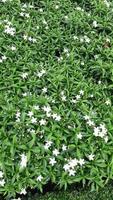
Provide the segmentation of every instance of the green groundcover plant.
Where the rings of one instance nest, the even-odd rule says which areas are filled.
[[[92,190],[102,187],[113,178],[113,79],[113,2],[102,0],[31,0],[27,1],[11,0],[0,0],[0,42],[1,46],[0,57],[0,155],[0,193],[5,195],[9,198],[14,199],[16,194],[25,194],[28,187],[33,188],[37,188],[42,191],[44,185],[50,181],[56,184],[59,188],[63,187],[66,189],[68,184],[79,182],[83,182],[83,186],[87,182]]]

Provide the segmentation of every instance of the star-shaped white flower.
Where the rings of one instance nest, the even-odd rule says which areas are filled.
[[[29,111],[27,115],[30,117],[32,117],[34,115],[32,111]]]
[[[26,72],[24,73],[22,73],[21,76],[24,80],[25,79],[28,77],[28,73]]]
[[[69,176],[75,176],[76,171],[71,169],[69,171]]]
[[[53,155],[57,156],[61,153],[56,149],[54,150],[53,151]]]
[[[24,188],[23,187],[20,193],[21,194],[26,195],[27,193],[26,189]]]
[[[40,125],[46,125],[47,121],[43,119],[42,119],[39,121]]]
[[[95,155],[94,154],[90,154],[89,156],[88,154],[88,158],[91,162],[91,160],[94,160]]]
[[[34,125],[35,124],[37,123],[37,118],[33,117],[32,116],[31,121]]]
[[[80,132],[78,135],[77,133],[77,138],[80,139],[84,138],[83,137],[83,136]]]
[[[83,159],[81,159],[77,162],[81,165],[79,166],[83,166],[85,164],[85,160]]]
[[[53,166],[57,163],[56,162],[55,158],[50,158],[49,161],[50,159],[49,164]]]
[[[63,145],[62,148],[63,151],[66,151],[67,150],[67,146],[65,145]]]
[[[41,182],[43,178],[40,174],[37,178],[37,181]]]

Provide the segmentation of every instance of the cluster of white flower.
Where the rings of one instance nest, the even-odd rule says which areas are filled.
[[[44,75],[46,74],[46,70],[42,69],[42,70],[37,72],[37,76],[40,78]]]
[[[84,120],[85,119],[87,124],[92,127],[96,126],[95,125],[95,123],[91,120],[89,116],[85,115],[87,116],[84,116]]]
[[[93,135],[97,137],[100,136],[98,137],[104,138],[105,142],[107,142],[108,141],[107,130],[105,126],[105,124],[100,124],[99,126],[95,127],[94,126],[94,130]]]
[[[63,169],[70,174],[68,175],[70,176],[74,176],[76,172],[75,168],[77,168],[77,166],[81,165],[79,166],[83,166],[85,164],[85,160],[81,158],[79,160],[75,158],[73,159],[68,160],[68,163],[63,166]]]
[[[82,90],[80,90],[78,95],[76,95],[74,99],[71,100],[72,103],[77,103],[81,98],[84,94],[84,91]]]
[[[84,12],[84,8],[83,10],[82,8],[78,6],[77,8],[76,6],[76,10]]]
[[[61,94],[61,100],[65,102],[66,100],[66,96],[64,95],[64,91],[62,91]]]
[[[64,53],[65,53],[68,58],[70,54],[69,53],[69,49],[68,48],[64,48]]]
[[[87,116],[84,116],[84,120],[85,119],[87,124],[93,128],[93,134],[94,136],[104,138],[105,142],[109,141],[108,140],[108,137],[107,132],[108,132],[105,126],[105,124],[100,124],[99,126],[95,126],[97,125],[91,120],[89,116],[85,115]]]
[[[16,112],[16,122],[20,122],[20,116],[21,114],[19,110]]]
[[[20,167],[23,168],[27,166],[27,156],[24,154],[21,155]]]
[[[85,35],[86,36],[84,36],[80,38],[80,42],[83,42],[90,43],[90,38],[89,37]]]
[[[47,150],[50,148],[53,143],[52,141],[46,141],[45,146],[44,144],[44,149]]]
[[[4,174],[1,170],[0,173],[0,186],[4,187],[3,186],[5,185],[5,181],[3,177]]]
[[[34,43],[38,42],[37,41],[36,38],[34,38],[30,36],[24,34],[23,37],[24,40],[27,41]]]
[[[30,17],[29,13],[26,12],[26,8],[28,7],[27,4],[24,4],[21,9],[22,12],[20,12],[20,16],[23,17],[29,18]]]
[[[61,116],[56,113],[54,113],[53,112],[52,117],[55,121],[60,121],[61,120]]]
[[[4,31],[4,32],[9,35],[14,36],[16,32],[16,30],[12,25],[12,23],[7,20],[5,20],[3,21],[7,24],[3,27],[5,28]]]

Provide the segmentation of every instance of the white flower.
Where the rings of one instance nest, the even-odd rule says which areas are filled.
[[[26,91],[25,93],[22,94],[24,98],[25,97],[28,95]]]
[[[110,2],[109,2],[106,0],[104,0],[105,5],[109,8],[110,6]]]
[[[55,158],[50,158],[49,161],[50,159],[49,164],[51,164],[53,166],[54,166],[56,162]]]
[[[71,169],[69,171],[69,176],[75,176],[76,171]]]
[[[41,182],[43,178],[40,174],[37,178],[38,179],[36,180]]]
[[[85,164],[85,163],[84,159],[80,159],[78,162],[80,165],[81,166]]]
[[[75,157],[75,159],[71,159],[69,162],[70,169],[71,167],[73,169],[76,165],[77,167],[78,161]]]
[[[63,168],[66,172],[67,171],[70,169],[70,165],[69,164],[65,164]]]
[[[5,3],[7,0],[1,0],[1,2]]]
[[[88,43],[90,43],[90,39],[86,36],[84,36],[85,41]]]
[[[45,25],[47,25],[47,23],[45,19],[41,22]]]
[[[29,111],[27,115],[30,117],[32,117],[34,115],[32,111]]]
[[[97,21],[93,21],[93,27],[96,28],[98,27]]]
[[[84,42],[84,39],[82,38],[80,38],[80,42]]]
[[[53,151],[53,155],[58,156],[60,152],[56,149],[54,150]]]
[[[8,58],[5,56],[6,55],[2,56],[2,60],[6,60]]]
[[[3,179],[1,180],[0,181],[0,186],[2,186],[2,188],[5,184],[5,180]]]
[[[47,88],[45,86],[42,90],[43,93],[47,93]]]
[[[21,168],[23,168],[27,166],[27,156],[24,154],[21,155],[21,160],[20,164]]]
[[[23,11],[22,13],[21,11],[20,16],[23,17],[24,15]]]
[[[51,110],[50,106],[44,106],[42,109],[46,112],[48,113],[52,111]]]
[[[100,129],[98,128],[100,127],[94,127],[94,130],[93,135],[97,137],[98,136],[99,136]]]
[[[23,35],[24,40],[27,40],[28,38],[28,36],[27,35]]]
[[[32,36],[28,37],[28,39],[31,43],[32,41],[32,37],[30,37]]]
[[[41,8],[38,10],[41,12],[43,12],[43,9]]]
[[[28,75],[28,73],[26,72],[24,73],[22,73],[21,76],[23,79],[26,79]]]
[[[82,60],[81,65],[84,66],[84,62]]]
[[[76,99],[72,99],[71,102],[75,104],[76,102],[77,104],[77,100]]]
[[[3,173],[4,172],[0,171],[0,178],[3,178]]]
[[[15,52],[16,48],[15,46],[11,46],[10,48],[13,52],[14,50]]]
[[[89,156],[88,154],[88,158],[91,162],[91,160],[94,160],[95,155],[91,154]]]
[[[78,139],[82,139],[83,135],[80,133],[76,135],[78,136],[77,137]]]
[[[88,120],[87,123],[89,126],[94,126],[95,125],[93,121],[92,120]]]
[[[25,17],[29,18],[30,17],[29,13],[25,13]]]
[[[90,117],[87,115],[85,115],[84,118],[86,120],[90,120]]]
[[[16,31],[15,32],[15,28],[11,27],[7,25],[6,24],[4,32],[12,36],[14,36]]]
[[[111,101],[109,99],[104,103],[107,105],[111,105]]]
[[[107,135],[104,139],[107,144],[108,141],[108,137]]]
[[[76,40],[79,38],[77,36],[73,36],[73,39]]]
[[[64,48],[64,53],[68,53],[69,51],[69,49],[68,48]]]
[[[44,125],[48,122],[46,120],[42,119],[39,121],[40,125]]]
[[[32,117],[31,120],[32,123],[35,124],[37,123],[37,118]]]
[[[21,115],[20,111],[17,111],[16,116],[16,118],[20,118],[20,113]]]
[[[51,141],[47,141],[45,145],[44,144],[44,148],[48,150],[49,148],[49,146],[50,148],[53,142]]]
[[[61,96],[62,101],[66,101],[66,96],[64,95]]]
[[[25,188],[21,190],[20,194],[26,195],[27,193],[26,189]]]
[[[76,95],[76,99],[78,100],[82,97],[80,95]]]
[[[57,5],[55,5],[55,9],[58,9],[60,7]]]
[[[34,108],[35,110],[39,110],[39,108],[40,110],[39,105],[35,105]]]
[[[81,89],[79,92],[80,95],[83,95],[84,93],[83,89],[82,91]]]
[[[63,151],[66,151],[67,150],[67,146],[65,145],[63,145],[62,148]]]

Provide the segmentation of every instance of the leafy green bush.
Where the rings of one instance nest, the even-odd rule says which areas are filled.
[[[59,186],[67,188],[68,184],[82,181],[83,185],[87,182],[94,189],[104,185],[108,180],[113,178],[113,110],[113,42],[113,3],[105,0],[98,1],[94,0],[83,0],[79,1],[65,0],[54,0],[30,1],[25,4],[25,1],[13,0],[1,0],[0,8],[1,12],[1,19],[0,23],[1,29],[0,38],[1,36],[0,77],[0,190],[1,194],[5,194],[9,197],[15,197],[15,193],[26,194],[27,187],[36,188],[42,191],[43,185],[51,181]]]

